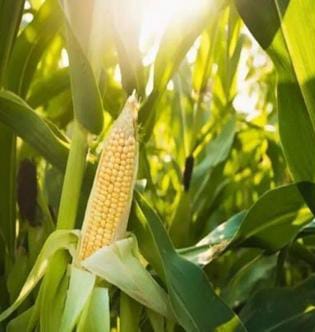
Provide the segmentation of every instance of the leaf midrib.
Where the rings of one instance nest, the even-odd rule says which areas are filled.
[[[293,321],[297,318],[302,317],[302,316],[311,312],[315,313],[315,309],[314,309],[307,312],[301,312],[289,317],[289,318],[284,319],[275,325],[270,328],[267,329],[266,332],[270,332],[274,331],[283,325],[289,323],[287,322]]]
[[[255,235],[260,232],[265,230],[279,223],[279,224],[285,219],[293,218],[299,211],[294,210],[296,211],[289,212],[285,214],[283,214],[279,217],[276,218],[272,221],[268,223],[266,223],[256,228],[252,231],[248,233],[247,234],[243,239],[244,241]],[[303,212],[305,210],[306,212],[307,208],[302,208]],[[240,233],[242,230],[242,226],[240,229]],[[306,220],[306,215],[305,218]]]

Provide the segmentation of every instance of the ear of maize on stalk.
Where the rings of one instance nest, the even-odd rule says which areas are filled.
[[[83,260],[104,246],[109,245],[124,235],[126,231],[132,198],[133,190],[136,178],[138,162],[138,150],[136,121],[138,108],[138,102],[134,96],[130,96],[127,101],[120,115],[113,126],[105,141],[92,188],[89,198],[83,223],[81,240],[79,246],[79,260]]]

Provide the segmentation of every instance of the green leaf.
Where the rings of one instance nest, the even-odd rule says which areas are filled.
[[[130,219],[131,225],[130,229],[136,234],[140,250],[142,254],[154,269],[160,277],[161,279],[165,280],[164,269],[160,257],[158,243],[152,240],[153,235],[150,228],[148,226],[147,220],[142,210],[138,204],[134,203],[132,207],[132,211],[131,212],[132,216]]]
[[[315,98],[313,93],[315,85],[315,64],[312,57],[315,52],[315,44],[309,42],[315,32],[315,14],[312,0],[301,1],[297,0],[268,0],[257,3],[249,0],[235,0],[239,12],[247,26],[257,40],[270,56],[276,67],[279,76],[278,91],[279,126],[282,144],[292,173],[296,181],[311,181],[315,179],[315,157],[312,147],[315,140]]]
[[[95,282],[95,276],[88,272],[73,266],[71,268],[70,282],[66,301],[60,328],[61,331],[70,332],[73,330],[78,320],[83,309],[92,293]]]
[[[232,217],[227,221],[216,228],[208,235],[199,241],[195,246],[178,250],[179,253],[196,264],[202,265],[206,265],[225,250],[228,246],[242,245],[262,248],[272,252],[280,249],[289,243],[312,219],[312,213],[306,206],[298,188],[300,183],[285,186],[274,189],[267,192],[259,198],[255,204],[247,211],[240,212]],[[269,206],[273,206],[272,210]]]
[[[0,177],[1,181],[0,192],[0,242],[3,243],[5,252],[12,258],[14,256],[15,246],[16,224],[15,197],[15,192],[16,188],[15,184],[16,162],[16,137],[12,131],[6,126],[0,123],[0,142],[2,158],[3,161],[0,164]],[[0,104],[0,114],[2,112]],[[2,261],[3,257],[0,257],[0,261]]]
[[[69,150],[66,144],[57,137],[46,123],[21,99],[12,93],[5,91],[0,91],[0,121],[8,126],[19,136],[32,146],[52,164],[61,170],[65,168]]]
[[[9,322],[7,328],[6,332],[17,332],[24,331],[25,327],[26,326],[27,326],[29,320],[32,314],[33,308],[34,307],[31,307],[25,311]]]
[[[314,234],[315,232],[315,219],[312,219],[310,223],[309,223],[301,230],[300,235],[301,237]]]
[[[192,77],[193,85],[194,90],[199,94],[204,92],[208,80],[210,75],[212,60],[213,62],[213,54],[218,23],[220,16],[218,15],[215,20],[213,20],[209,26],[201,35],[200,45],[198,49],[198,52],[196,60],[194,64]]]
[[[275,268],[277,260],[277,255],[263,256],[260,253],[248,262],[237,271],[234,270],[229,276],[228,283],[222,292],[222,296],[228,304],[233,307],[241,304],[246,302],[252,292],[256,291],[258,289],[259,283],[264,281],[269,280],[269,285],[272,286],[274,281],[271,273]]]
[[[243,221],[247,211],[243,211],[228,219],[228,220],[217,227],[211,232],[206,236],[199,241],[195,246],[181,249],[177,250],[177,252],[190,261],[202,266],[209,264],[212,260],[222,253],[229,245],[233,240],[237,233]]]
[[[93,290],[90,298],[81,315],[80,320],[78,324],[77,331],[80,332],[110,332],[110,315],[109,298],[108,289],[99,287],[95,287]],[[120,331],[124,332],[123,330]]]
[[[12,265],[7,277],[7,287],[10,298],[10,303],[11,303],[15,300],[19,293],[19,292],[23,285],[29,271],[29,257],[23,252],[21,253],[16,254],[15,261]]]
[[[165,94],[165,98],[170,105],[169,106],[170,119],[168,120],[170,123],[170,129],[175,142],[178,158],[179,161],[183,158],[188,158],[192,153],[192,141],[197,131],[194,131],[194,110],[191,98],[190,68],[187,61],[183,60],[183,62],[179,69],[173,76],[172,82],[174,83],[173,93],[168,96]]]
[[[193,198],[193,209],[198,217],[197,221],[194,226],[197,234],[201,233],[211,213],[211,209],[216,199],[222,192],[228,183],[228,179],[223,175],[226,160],[228,159],[236,136],[236,119],[233,115],[226,123],[219,134],[212,140],[205,144],[203,156],[194,168],[193,173],[191,186],[190,190]]]
[[[70,88],[69,68],[63,68],[54,72],[47,77],[42,77],[35,81],[31,88],[31,90],[27,99],[27,102],[31,107],[36,108],[39,106],[44,105],[50,101],[54,97],[66,90]]]
[[[310,182],[300,182],[296,184],[298,185],[297,186],[303,196],[305,202],[314,215],[315,215],[315,184]]]
[[[215,293],[201,268],[185,259],[177,254],[159,218],[141,195],[137,193],[136,197],[139,208],[136,214],[139,223],[145,224],[146,230],[146,235],[157,249],[158,258],[163,269],[163,275],[159,275],[165,282],[169,293],[171,304],[177,320],[182,327],[187,331],[211,331],[217,329],[221,329],[225,331],[244,330],[240,321],[230,308],[224,304],[221,300]],[[143,253],[146,258],[146,252]]]
[[[295,183],[290,185],[283,186],[267,192],[259,198],[259,200],[251,207],[241,224],[239,231],[235,238],[235,243],[264,248],[272,252],[280,249],[290,242],[298,233],[300,229],[306,225],[312,218],[310,210],[305,206],[304,201]]]
[[[263,332],[271,331],[278,332],[312,331],[315,323],[315,278],[311,277],[302,283],[292,288],[273,288],[262,290],[253,296],[242,310],[240,315],[244,322],[248,331]]]
[[[64,307],[66,299],[69,279],[67,273],[67,269],[69,262],[69,255],[64,251],[58,251],[51,259],[46,273],[40,286],[39,296],[37,297],[38,311],[32,318],[33,325],[37,320],[44,331],[51,332],[58,331],[60,327],[61,321],[64,311]],[[27,327],[32,331],[31,324]]]
[[[15,1],[7,0],[1,0],[0,3],[1,12],[0,13],[0,36],[1,34],[0,43],[0,87],[2,87],[4,78],[5,71],[7,67],[15,40],[17,34],[19,29],[20,21],[22,16],[24,5],[25,0],[19,0]]]
[[[221,224],[213,230],[213,231],[198,242],[198,245],[214,245],[222,243],[223,241],[227,241],[228,242],[232,241],[235,236],[239,230],[241,226],[241,224],[247,211],[243,211],[238,213],[230,218],[225,222]]]
[[[169,234],[175,246],[178,247],[187,246],[191,241],[191,236],[190,227],[192,220],[192,212],[190,196],[188,192],[182,191],[180,195],[179,201],[177,205],[175,213],[172,219]]]
[[[103,128],[103,109],[101,96],[97,84],[91,65],[84,50],[84,45],[80,44],[78,37],[77,24],[72,23],[72,21],[76,22],[79,17],[75,17],[80,13],[75,9],[79,6],[73,1],[65,4],[67,4],[64,9],[65,13],[64,17],[67,29],[67,44],[70,66],[69,68],[73,100],[74,112],[76,118],[81,125],[93,134],[99,134]]]
[[[165,322],[163,316],[160,315],[151,310],[147,310],[147,314],[154,332],[165,332]]]
[[[220,133],[215,139],[210,141],[206,146],[204,152],[205,156],[200,163],[196,165],[194,169],[192,182],[197,184],[195,185],[200,185],[201,180],[204,179],[205,175],[209,173],[210,169],[215,167],[228,158],[235,137],[236,131],[236,117],[231,117],[227,122],[222,129]]]
[[[11,90],[15,92],[22,97],[26,96],[33,77],[39,62],[44,52],[55,36],[61,26],[62,18],[60,9],[58,7],[58,0],[46,0],[43,4],[32,21],[22,32],[19,36],[15,45],[6,75],[7,82],[6,86]]]
[[[30,293],[44,275],[48,265],[49,259],[53,256],[56,251],[63,249],[72,250],[77,241],[77,233],[74,231],[57,230],[50,235],[46,241],[33,267],[28,276],[26,281],[19,294],[19,295],[12,305],[0,314],[0,321],[3,321],[5,319],[15,311]]]
[[[139,259],[139,255],[137,245],[135,238],[128,238],[115,242],[110,246],[104,247],[96,252],[81,263],[84,268],[114,285],[133,298],[137,301],[166,317],[171,317],[171,313],[169,312],[167,295],[165,292],[152,277],[148,271],[144,268]]]
[[[202,182],[198,184],[197,182],[194,183],[192,195],[194,199],[193,204],[193,209],[196,214],[197,218],[194,224],[195,233],[199,236],[205,233],[204,229],[206,226],[209,219],[216,208],[217,204],[220,204],[218,200],[226,188],[229,184],[229,179],[224,176],[225,161],[217,166],[210,170],[201,180]]]
[[[5,254],[0,253],[0,269],[2,269],[4,264],[4,260],[8,261],[7,253],[10,259],[14,257],[15,243],[15,227],[16,223],[15,208],[15,196],[16,150],[16,137],[9,128],[0,124],[0,142],[2,161],[0,167],[0,177],[1,181],[0,192],[0,247],[4,247]],[[1,0],[0,4],[0,90],[3,88],[5,75],[7,67],[19,28],[20,22],[22,16],[25,0],[19,0],[15,1],[7,0]]]

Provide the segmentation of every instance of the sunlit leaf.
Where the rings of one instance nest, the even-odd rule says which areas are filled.
[[[298,234],[299,230],[303,227],[312,219],[312,215],[309,209],[305,206],[304,201],[296,185],[292,184],[274,189],[264,194],[253,206],[248,212],[241,224],[239,231],[235,239],[235,243],[244,243],[250,246],[257,246],[272,251],[280,249],[290,241]],[[269,206],[273,206],[272,210]]]
[[[315,32],[313,2],[309,0],[302,2],[298,0],[287,1],[283,0],[272,0],[262,1],[258,4],[247,0],[234,0],[244,21],[259,43],[269,54],[276,66],[279,77],[278,90],[279,124],[280,133],[283,146],[290,168],[296,181],[306,180],[311,181],[315,179],[315,159],[311,142],[315,142],[315,101],[314,96],[315,66],[313,55],[315,51],[315,46],[309,43],[310,38]]]
[[[173,17],[163,36],[155,62],[154,71],[154,87],[152,92],[143,105],[139,117],[140,123],[144,124],[146,129],[146,134],[149,138],[154,124],[155,115],[157,111],[158,101],[165,90],[168,82],[172,77],[184,58],[186,54],[196,39],[225,4],[225,0],[219,3],[212,1],[201,1],[199,4],[183,17]],[[186,29],[187,19],[191,22],[189,29]]]
[[[1,34],[0,43],[0,84],[2,87],[5,72],[7,67],[12,49],[14,45],[15,39],[19,29],[19,26],[23,10],[25,0],[12,1],[8,0],[2,0],[0,3],[1,7],[0,18],[0,36]]]
[[[29,95],[27,101],[31,107],[35,108],[41,105],[44,105],[50,101],[51,99],[70,87],[70,84],[68,68],[63,68],[53,73],[48,77],[42,78],[34,82]]]
[[[139,48],[139,40],[141,24],[141,19],[142,15],[141,10],[141,0],[126,3],[125,1],[117,0],[110,2],[110,15],[112,23],[113,32],[118,54],[120,69],[122,77],[122,84],[128,95],[132,94],[133,90],[137,90],[138,96],[143,96],[144,92],[144,73],[142,65],[141,54]]]
[[[74,14],[80,9],[75,2],[67,1],[64,7],[67,32],[68,52],[70,65],[69,70],[70,76],[74,110],[75,115],[80,124],[92,133],[98,134],[102,131],[103,125],[103,112],[102,101],[93,70],[87,56],[88,44],[83,45],[78,38],[78,33],[80,37],[81,30],[77,31],[79,16]]]
[[[15,45],[8,69],[6,73],[7,79],[7,87],[21,96],[25,97],[39,62],[46,48],[60,29],[62,20],[61,12],[58,6],[58,0],[47,0],[41,7],[33,21],[27,26],[19,36]]]

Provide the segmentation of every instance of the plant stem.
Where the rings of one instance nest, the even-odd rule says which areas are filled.
[[[81,190],[81,187],[85,170],[86,162],[86,155],[88,146],[87,143],[87,131],[75,120],[74,122],[73,135],[70,148],[70,151],[66,168],[59,209],[57,224],[57,229],[69,229],[74,228]]]

